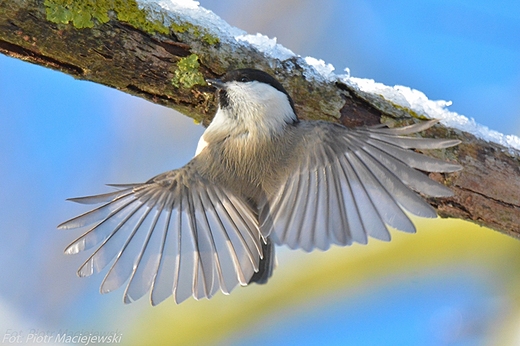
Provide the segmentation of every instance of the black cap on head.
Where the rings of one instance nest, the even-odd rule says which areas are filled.
[[[256,81],[270,85],[279,91],[289,96],[287,92],[281,84],[273,77],[269,74],[263,71],[255,69],[247,68],[245,69],[241,69],[230,71],[223,75],[221,79],[224,82],[236,81],[239,82],[249,82]]]

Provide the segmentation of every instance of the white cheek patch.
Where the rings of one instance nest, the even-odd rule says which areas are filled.
[[[227,90],[231,103],[235,105],[239,105],[235,111],[236,111],[248,128],[255,128],[267,133],[276,132],[284,128],[285,124],[293,122],[296,117],[287,96],[270,85],[254,81],[249,83],[236,83],[230,84]]]

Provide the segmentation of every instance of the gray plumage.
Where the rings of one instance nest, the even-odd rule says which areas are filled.
[[[90,227],[64,250],[66,254],[73,254],[96,247],[95,251],[78,270],[78,276],[88,276],[111,265],[100,287],[102,293],[110,292],[128,282],[124,293],[125,304],[138,299],[148,292],[154,306],[172,294],[178,304],[192,295],[196,299],[212,297],[218,290],[228,294],[234,287],[252,282],[266,283],[275,267],[273,243],[310,251],[316,248],[324,250],[335,244],[343,246],[356,242],[366,244],[369,236],[383,240],[391,240],[387,225],[412,234],[416,229],[404,211],[423,217],[436,217],[435,210],[416,192],[433,197],[447,197],[453,194],[448,188],[430,179],[422,172],[454,172],[462,168],[458,165],[425,156],[409,149],[440,149],[457,145],[460,141],[406,137],[435,125],[435,119],[400,128],[388,128],[379,126],[350,129],[340,125],[321,121],[298,121],[291,98],[279,83],[266,73],[256,70],[245,69],[229,72],[220,79],[208,81],[218,88],[219,108],[212,122],[201,138],[196,156],[183,167],[157,176],[142,184],[115,185],[117,191],[95,196],[70,199],[78,203],[102,205],[57,226],[64,229]]]

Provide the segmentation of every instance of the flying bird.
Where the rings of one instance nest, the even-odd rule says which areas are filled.
[[[406,136],[432,127],[437,120],[425,121],[399,128],[388,128],[383,125],[348,128],[339,124],[321,121],[304,121],[298,119],[292,99],[282,85],[268,73],[254,69],[241,69],[228,72],[219,79],[209,79],[208,83],[217,89],[218,108],[212,121],[200,139],[195,156],[183,167],[157,175],[144,183],[117,185],[115,191],[103,194],[70,199],[81,204],[101,204],[95,208],[57,226],[62,229],[86,228],[85,232],[65,249],[66,255],[96,248],[78,271],[79,276],[86,277],[111,265],[100,287],[102,293],[113,291],[126,283],[123,302],[130,303],[149,292],[152,306],[172,295],[178,304],[191,296],[197,299],[210,298],[220,290],[227,295],[238,285],[267,282],[276,264],[274,244],[307,251],[315,249],[326,250],[333,244],[345,246],[356,242],[366,244],[369,236],[383,240],[391,240],[387,225],[412,234],[416,229],[404,211],[422,217],[436,217],[436,212],[419,194],[435,197],[448,197],[454,194],[445,186],[432,180],[423,172],[454,172],[462,169],[459,165],[428,157],[409,149],[440,149],[458,145],[458,140],[422,138]]]

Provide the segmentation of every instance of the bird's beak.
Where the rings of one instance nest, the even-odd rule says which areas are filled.
[[[213,86],[218,89],[220,89],[224,88],[225,84],[224,82],[219,79],[206,79],[206,81],[209,85]]]

